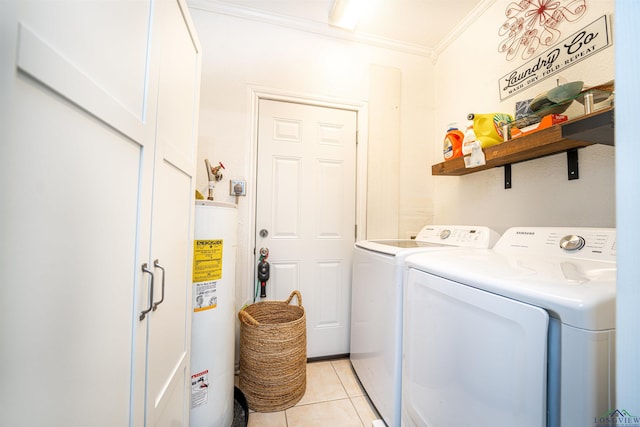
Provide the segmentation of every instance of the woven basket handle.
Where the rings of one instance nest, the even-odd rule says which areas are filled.
[[[248,313],[243,309],[238,313],[238,318],[243,322],[247,324],[253,325],[256,326],[261,324],[256,320]]]
[[[301,294],[298,290],[294,290],[289,297],[285,302],[287,304],[289,304],[292,300],[294,296],[297,296],[298,302],[298,306],[302,307],[302,299]]]

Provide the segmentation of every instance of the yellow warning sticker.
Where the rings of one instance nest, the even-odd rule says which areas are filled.
[[[193,268],[192,279],[194,283],[221,279],[222,275],[222,266],[223,240],[194,240],[194,247]]]

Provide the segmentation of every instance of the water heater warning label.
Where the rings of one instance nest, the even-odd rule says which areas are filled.
[[[222,266],[223,240],[194,240],[194,247],[193,267],[192,280],[195,283],[222,279]]]
[[[194,301],[194,312],[198,312],[215,308],[217,307],[217,282],[213,281],[209,282],[203,282],[195,283],[193,291]]]
[[[191,408],[193,408],[206,404],[208,400],[208,389],[209,385],[208,374],[208,370],[194,374],[191,377]]]

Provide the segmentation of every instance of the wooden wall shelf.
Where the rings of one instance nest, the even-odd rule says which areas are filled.
[[[614,145],[614,107],[609,107],[584,116],[496,145],[483,149],[487,164],[472,168],[466,168],[462,157],[436,164],[432,166],[432,175],[453,176],[459,176],[477,172],[488,169],[534,159],[595,144]]]

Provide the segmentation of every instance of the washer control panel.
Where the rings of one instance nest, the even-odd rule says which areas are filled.
[[[564,227],[514,227],[506,231],[499,240],[494,249],[499,252],[518,253],[575,257],[606,261],[616,261],[616,228],[600,228],[578,227],[574,228]]]
[[[443,225],[439,226],[435,225],[433,226],[424,226],[415,239],[417,242],[443,244],[455,246],[479,248],[492,248],[499,237],[498,233],[488,227],[482,226],[455,226]]]

